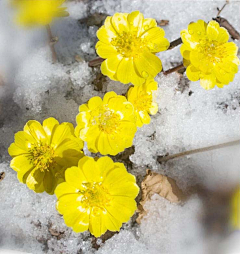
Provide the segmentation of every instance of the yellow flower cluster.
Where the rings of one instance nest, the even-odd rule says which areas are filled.
[[[12,157],[10,166],[16,171],[19,181],[27,185],[29,189],[39,192],[55,193],[58,199],[57,204],[57,209],[62,215],[67,226],[72,227],[75,232],[82,232],[88,229],[96,238],[108,230],[115,231],[120,230],[122,223],[127,222],[137,209],[135,199],[139,191],[135,177],[128,172],[122,163],[114,163],[108,156],[95,159],[85,156],[82,150],[85,141],[90,152],[105,155],[116,155],[132,145],[137,128],[150,123],[150,115],[157,114],[158,106],[155,100],[158,85],[154,78],[162,69],[161,61],[155,54],[161,51],[167,50],[170,44],[164,36],[164,29],[157,27],[156,20],[149,18],[144,18],[142,13],[135,11],[129,14],[125,13],[116,13],[111,17],[107,17],[103,26],[98,30],[97,35],[99,41],[96,45],[96,50],[99,56],[105,59],[101,66],[102,73],[112,79],[126,84],[131,82],[134,86],[129,88],[126,97],[112,92],[107,92],[103,98],[94,97],[79,107],[79,113],[76,118],[77,125],[75,129],[71,123],[59,123],[55,118],[48,118],[41,124],[35,120],[28,121],[23,130],[16,133],[14,143],[9,146],[9,153]],[[228,43],[229,36],[227,31],[214,21],[207,23],[201,20],[189,25],[187,30],[180,32],[183,43],[180,50],[187,68],[186,75],[192,81],[200,80],[201,86],[206,89],[212,89],[215,85],[222,87],[232,81],[238,70],[239,60],[236,55],[238,48],[233,42]],[[12,0],[13,4],[19,9],[18,21],[24,25],[48,25],[53,18],[67,16],[66,8],[61,6],[65,0]],[[239,201],[239,190],[233,200],[233,207],[238,212],[233,214],[232,221],[234,226],[239,227]]]

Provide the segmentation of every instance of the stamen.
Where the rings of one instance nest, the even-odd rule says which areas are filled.
[[[47,144],[42,144],[44,143],[40,142],[36,144],[33,144],[31,148],[29,149],[30,157],[30,161],[34,166],[39,168],[42,172],[45,171],[49,171],[50,166],[52,166],[55,164],[54,157],[54,150],[51,146]]]
[[[137,36],[136,32],[123,32],[122,34],[117,37],[112,39],[111,43],[123,57],[129,58],[131,57],[135,57],[143,51],[143,49],[147,48],[147,40]]]

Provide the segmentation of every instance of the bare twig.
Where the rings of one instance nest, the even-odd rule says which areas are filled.
[[[52,59],[53,63],[56,63],[57,61],[57,55],[54,47],[55,43],[59,40],[58,39],[57,37],[53,37],[50,26],[48,25],[47,24],[46,28],[48,36],[49,42],[49,46],[52,53]]]
[[[217,8],[218,11],[217,16],[221,15],[220,14],[228,3],[230,2],[228,1],[226,1],[226,2],[222,7],[221,9]]]
[[[182,39],[180,38],[177,39],[171,42],[169,47],[168,50],[170,50],[179,45],[182,43]]]
[[[106,59],[100,58],[96,58],[96,59],[89,61],[88,66],[90,67],[94,67],[99,65]]]
[[[183,152],[176,154],[163,157],[158,156],[157,160],[159,163],[168,161],[169,160],[185,156],[198,153],[209,151],[226,147],[238,145],[240,144],[240,140],[235,140],[237,141],[233,141],[216,145],[211,146],[197,149],[192,150]]]
[[[185,68],[183,64],[183,63],[175,67],[163,72],[164,75],[168,75],[169,74],[177,71],[181,69]]]
[[[232,39],[239,40],[240,40],[240,34],[225,18],[219,17],[215,17],[217,18],[213,18],[213,20],[217,21],[221,27],[222,27],[226,28],[230,35],[231,35]]]

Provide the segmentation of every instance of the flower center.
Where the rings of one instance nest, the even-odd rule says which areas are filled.
[[[222,46],[216,41],[209,41],[207,38],[205,39],[200,40],[200,42],[197,48],[197,49],[203,56],[207,61],[213,65],[220,63],[226,54],[224,47],[220,47]]]
[[[113,134],[118,132],[120,124],[121,118],[120,114],[116,113],[112,110],[106,107],[104,107],[98,111],[98,114],[93,117],[91,123],[92,125],[96,125],[96,123],[101,131],[106,133],[107,134]]]
[[[105,207],[108,206],[111,200],[110,195],[108,192],[108,191],[102,184],[102,182],[95,182],[91,183],[89,182],[87,183],[83,183],[82,185],[84,189],[79,191],[82,195],[81,197],[80,195],[80,201],[82,202],[82,206],[85,208],[92,208],[95,215],[98,215],[101,211],[105,211]]]
[[[132,32],[123,32],[123,33],[112,39],[111,44],[116,48],[118,53],[127,58],[139,56],[137,55],[142,52],[145,47],[146,49],[147,45],[146,40],[142,38],[137,36],[136,33]]]
[[[150,93],[140,93],[140,96],[135,99],[134,104],[134,108],[138,111],[145,111],[149,110],[150,106],[151,108],[152,102],[152,94]]]
[[[42,172],[45,171],[49,171],[50,166],[51,166],[55,163],[54,158],[54,150],[50,145],[44,144],[40,143],[34,144],[29,150],[30,156],[30,160],[34,167],[38,167]]]

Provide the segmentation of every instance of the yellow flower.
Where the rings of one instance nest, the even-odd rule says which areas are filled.
[[[101,68],[102,73],[110,78],[121,82],[125,84],[130,83],[137,85],[143,84],[147,78],[154,78],[162,69],[162,65],[160,59],[155,54],[155,53],[166,50],[169,46],[169,41],[164,37],[165,33],[163,29],[158,27],[156,21],[150,18],[144,19],[143,14],[138,11],[135,11],[129,14],[125,13],[116,13],[111,17],[107,17],[103,26],[98,30],[97,35],[99,41],[96,45],[96,50],[98,55],[106,60],[102,63]]]
[[[139,192],[135,177],[128,172],[122,163],[115,163],[108,157],[103,157],[97,160],[97,161],[87,156],[79,160],[78,167],[68,168],[65,173],[66,182],[61,183],[56,189],[55,193],[58,199],[57,205],[56,207],[59,213],[63,215],[64,220],[67,226],[72,227],[74,232],[79,233],[88,230],[97,238],[108,230],[113,231],[119,231],[123,223],[127,222],[137,209],[135,199]]]
[[[61,7],[61,5],[66,1],[64,0],[12,0],[13,6],[14,6],[18,9],[19,13],[18,12],[17,19],[18,23],[23,25],[25,26],[42,25],[46,25],[50,24],[55,17],[64,17],[69,15],[65,7]]]
[[[232,207],[231,216],[231,224],[234,229],[240,229],[240,187],[239,187],[234,194],[231,201],[232,201],[231,203]]]
[[[64,181],[64,171],[67,167],[77,165],[78,161],[82,156],[83,154],[81,150],[83,147],[83,142],[74,136],[74,128],[72,124],[66,123],[59,124],[57,120],[53,118],[44,119],[42,126],[38,121],[32,120],[27,122],[23,131],[20,131],[15,134],[15,142],[11,144],[8,150],[9,154],[14,158],[11,161],[10,165],[13,170],[17,171],[17,175],[20,182],[25,183],[28,187],[36,192],[41,192],[45,191],[50,194],[53,194],[58,183]]]
[[[157,90],[158,86],[157,82],[153,80],[147,80],[143,85],[139,86],[131,87],[129,90],[127,95],[128,101],[132,103],[134,107],[137,118],[137,127],[142,127],[143,124],[149,124],[151,120],[149,114],[153,115],[157,113],[158,109],[158,106],[156,102],[154,102],[154,98],[153,90]]]
[[[181,31],[181,36],[183,43],[181,47],[181,53],[184,59],[184,64],[187,68],[186,73],[187,77],[192,81],[196,81],[200,79],[201,86],[205,89],[212,89],[216,85],[221,88],[225,85],[229,84],[229,82],[233,81],[235,75],[238,71],[239,60],[237,56],[238,47],[232,42],[228,42],[229,38],[229,35],[226,29],[222,27],[215,21],[211,21],[207,24],[202,20],[198,20],[197,22],[189,24],[188,29]]]
[[[82,104],[79,108],[80,113],[76,117],[77,125],[75,132],[76,136],[87,142],[88,148],[91,152],[99,152],[104,155],[108,154],[115,155],[120,152],[124,151],[125,148],[132,146],[133,139],[136,131],[137,131],[136,123],[136,119],[133,106],[129,101],[128,103],[125,96],[118,95],[114,92],[109,92],[104,95],[103,101],[100,97],[92,97],[87,104]]]

